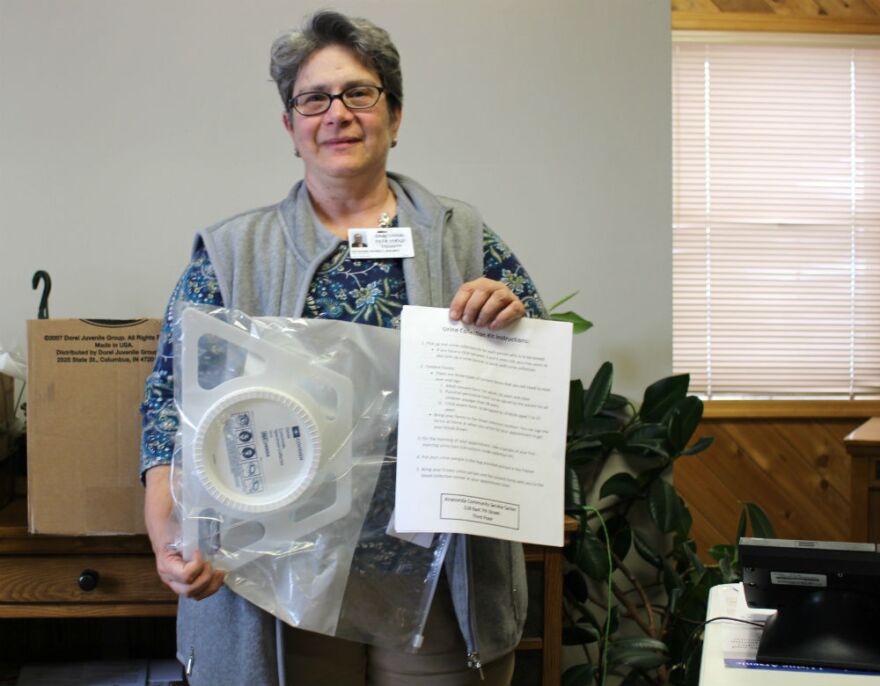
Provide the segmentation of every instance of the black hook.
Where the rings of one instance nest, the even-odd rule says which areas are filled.
[[[51,289],[51,279],[49,273],[43,270],[39,270],[32,276],[32,286],[35,291],[38,287],[41,280],[44,284],[38,311],[38,319],[49,319],[48,300]]]

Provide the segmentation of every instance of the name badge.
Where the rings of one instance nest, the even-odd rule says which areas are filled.
[[[411,227],[395,227],[393,228],[354,228],[348,230],[349,251],[351,258],[369,258],[373,259],[390,258],[405,258],[414,256],[414,249]]]

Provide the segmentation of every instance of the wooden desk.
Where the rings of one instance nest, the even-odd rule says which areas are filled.
[[[523,637],[516,651],[542,650],[542,680],[539,686],[559,686],[561,677],[563,574],[563,557],[562,548],[527,545],[524,547],[527,564],[543,563],[543,611],[544,609],[542,637]],[[578,525],[574,518],[566,516],[564,526],[566,543],[573,532],[577,531]]]
[[[158,578],[152,551],[145,536],[121,536],[61,537],[28,535],[26,523],[26,502],[21,498],[0,511],[0,618],[145,617],[174,616],[176,612],[176,597]]]
[[[845,437],[844,442],[851,457],[851,492],[850,499],[851,541],[880,543],[880,418],[876,417],[869,420]]]
[[[0,510],[0,618],[163,617],[174,617],[177,608],[176,597],[158,578],[151,548],[145,536],[114,536],[62,537],[29,535],[26,526],[26,502],[21,499]],[[541,651],[542,686],[558,686],[561,678],[563,553],[561,548],[526,545],[525,551],[528,564],[543,564],[543,630],[541,636],[524,637],[517,647],[517,651]],[[566,540],[577,527],[576,519],[565,517]],[[97,584],[89,590],[90,580],[87,570],[97,573]]]

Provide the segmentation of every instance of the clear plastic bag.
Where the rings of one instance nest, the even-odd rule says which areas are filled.
[[[393,507],[396,442],[399,334],[393,330],[344,322],[279,318],[251,318],[236,310],[181,305],[175,320],[175,397],[180,423],[172,472],[172,489],[181,523],[181,549],[188,560],[198,549],[215,567],[227,571],[226,584],[234,591],[293,626],[333,636],[391,647],[418,648],[448,543],[448,535],[437,535],[426,548],[388,534]]]

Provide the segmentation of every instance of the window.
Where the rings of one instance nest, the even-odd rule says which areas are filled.
[[[872,37],[846,37],[849,45],[829,44],[828,38],[800,38],[779,45],[744,34],[676,36],[673,46],[673,330],[674,370],[691,373],[692,389],[708,398],[755,397],[800,397],[859,398],[880,396],[880,41]]]

